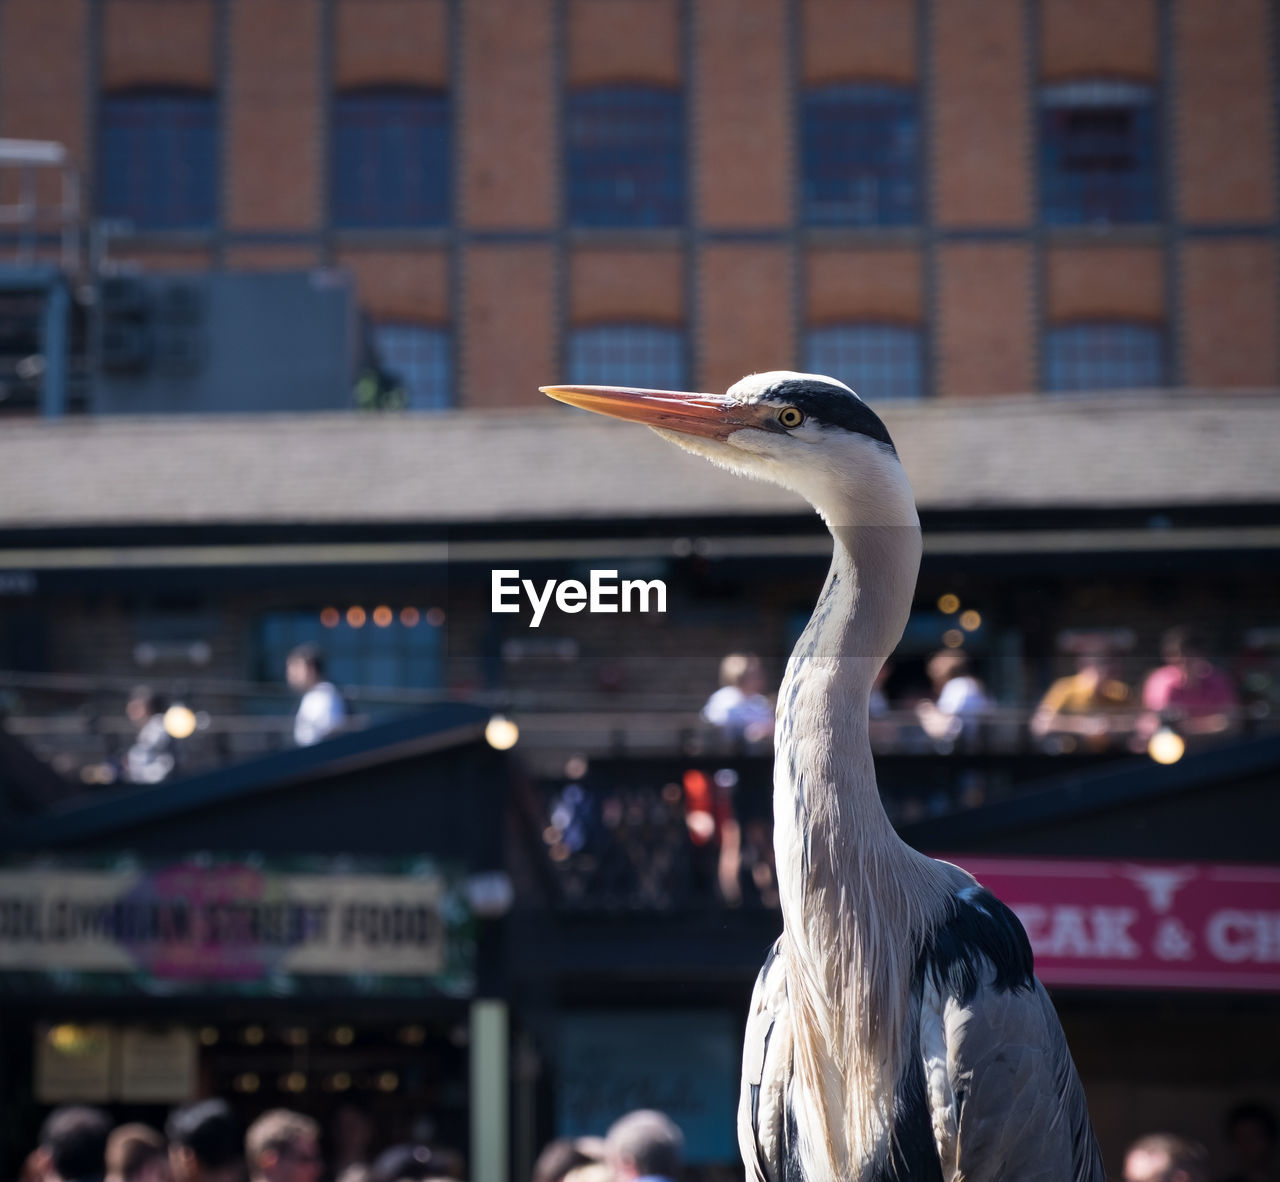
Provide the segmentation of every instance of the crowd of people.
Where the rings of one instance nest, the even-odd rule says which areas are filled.
[[[41,1126],[38,1147],[28,1155],[19,1182],[322,1182],[459,1182],[467,1176],[462,1154],[448,1148],[405,1141],[369,1155],[371,1126],[366,1124],[357,1142],[362,1156],[351,1157],[352,1141],[323,1152],[321,1127],[313,1117],[283,1107],[264,1112],[243,1131],[230,1106],[217,1097],[176,1108],[169,1116],[163,1133],[143,1123],[125,1123],[116,1127],[101,1109],[77,1105],[54,1109]],[[534,1166],[531,1182],[675,1182],[683,1175],[684,1139],[680,1128],[662,1112],[638,1109],[619,1118],[602,1137],[559,1138],[545,1147]]]
[[[214,1097],[173,1110],[162,1133],[146,1124],[128,1123],[113,1128],[109,1116],[95,1107],[69,1106],[53,1110],[41,1128],[38,1147],[27,1158],[20,1182],[322,1182],[459,1182],[466,1177],[466,1165],[458,1152],[421,1143],[402,1143],[353,1160],[350,1143],[323,1152],[320,1124],[307,1114],[281,1108],[264,1112],[243,1133],[229,1105]],[[686,1177],[683,1133],[668,1116],[650,1108],[622,1115],[602,1136],[563,1137],[550,1142],[537,1157],[529,1182],[677,1182]],[[1207,1146],[1192,1138],[1169,1132],[1150,1133],[1132,1142],[1124,1155],[1123,1182],[1279,1182],[1277,1121],[1263,1104],[1245,1103],[1230,1110],[1224,1126],[1228,1173],[1213,1174]],[[368,1135],[357,1146],[369,1150]]]
[[[1160,642],[1160,664],[1148,670],[1137,685],[1124,681],[1119,652],[1100,643],[1085,644],[1074,653],[1075,671],[1052,682],[1027,717],[1027,736],[1042,750],[1052,753],[1072,751],[1144,751],[1160,727],[1174,728],[1186,742],[1237,731],[1242,725],[1242,698],[1231,676],[1211,662],[1204,643],[1190,628],[1178,627],[1167,630]],[[1002,707],[975,672],[967,652],[960,648],[943,648],[923,663],[928,688],[908,689],[895,700],[888,693],[894,666],[888,662],[874,682],[869,700],[872,746],[886,750],[946,753],[978,747]],[[748,753],[766,751],[771,743],[774,710],[761,662],[751,653],[731,653],[721,662],[720,688],[709,698],[702,712],[704,722],[718,730],[733,747]],[[1027,708],[1021,703],[1012,703],[1012,711]]]

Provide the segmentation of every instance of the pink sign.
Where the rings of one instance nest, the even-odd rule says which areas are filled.
[[[1037,974],[1047,985],[1280,991],[1280,867],[1258,865],[940,855],[969,871],[1018,915],[1031,939]]]

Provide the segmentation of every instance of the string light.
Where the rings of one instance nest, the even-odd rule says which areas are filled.
[[[394,614],[389,606],[385,605],[380,605],[374,608],[372,616],[375,626],[382,628],[390,627],[394,619]]]
[[[980,613],[975,610],[969,609],[960,614],[959,622],[962,629],[968,632],[976,631],[980,627],[982,622]]]
[[[349,626],[353,628],[359,628],[364,626],[367,617],[365,609],[360,606],[356,605],[349,608],[346,614],[346,620]]]
[[[953,614],[959,610],[961,603],[959,597],[952,593],[944,593],[937,601],[937,606],[940,611],[948,615]]]
[[[323,609],[320,614],[320,619],[322,624],[325,628],[330,629],[337,627],[341,619],[341,615],[337,608],[332,606],[328,606]]]

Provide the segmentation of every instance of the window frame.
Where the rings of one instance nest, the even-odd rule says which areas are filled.
[[[99,96],[96,121],[95,202],[97,216],[131,222],[134,232],[212,232],[219,223],[221,144],[219,94],[209,88],[175,85],[141,85],[104,90]],[[114,170],[115,161],[136,147],[113,142],[117,136],[143,137],[144,151],[122,174]],[[198,138],[177,140],[173,132],[184,120],[200,124],[189,132]],[[148,204],[163,199],[162,216],[153,216]],[[140,205],[130,205],[139,190],[147,199]],[[183,177],[192,178],[185,190],[174,182]],[[132,122],[127,117],[126,104],[133,105]],[[176,194],[183,194],[183,201],[174,201]],[[147,117],[162,116],[154,123]]]
[[[1045,393],[1055,396],[1085,395],[1099,392],[1161,389],[1168,387],[1168,339],[1166,326],[1162,323],[1140,319],[1126,319],[1110,317],[1084,317],[1045,326],[1042,383]],[[1054,374],[1069,365],[1087,369],[1093,367],[1100,370],[1109,362],[1055,357],[1055,348],[1066,346],[1065,334],[1100,330],[1118,334],[1131,333],[1150,334],[1146,343],[1151,347],[1150,356],[1154,363],[1155,380],[1151,383],[1128,381],[1110,381],[1081,385],[1055,385]],[[1123,364],[1139,364],[1132,358],[1125,358]]]
[[[629,385],[643,388],[680,390],[687,388],[689,374],[688,335],[684,326],[664,322],[639,319],[626,319],[589,322],[570,326],[566,346],[566,368],[571,384],[598,384]],[[608,358],[608,350],[620,346],[624,348],[650,347],[655,341],[629,340],[607,341],[607,335],[616,334],[650,333],[671,349],[668,359],[649,362],[650,377],[627,367],[647,364],[634,359],[613,361]],[[577,351],[588,343],[601,352],[601,357],[583,358]],[[584,338],[596,333],[596,340],[589,342]],[[662,366],[669,367],[663,377]]]
[[[918,85],[859,79],[808,86],[802,91],[798,108],[799,193],[801,222],[807,226],[853,227],[867,229],[892,229],[922,225],[926,184],[922,146],[920,98]],[[868,177],[874,185],[869,214],[863,217],[852,211],[854,197],[822,200],[816,190],[841,185],[850,189]],[[869,149],[863,162],[853,150],[838,156],[827,142],[836,137],[830,125],[843,121],[842,138],[854,147]],[[883,123],[857,138],[863,119],[878,108],[885,112]],[[904,123],[910,142],[900,161],[891,160],[897,148],[892,137],[903,133]],[[839,176],[833,162],[841,160],[848,166]],[[899,185],[906,190],[894,200],[891,186]],[[842,104],[846,109],[842,115],[836,112]],[[823,205],[830,207],[827,213],[820,212]],[[823,128],[823,114],[829,126]],[[842,203],[847,212],[838,211]]]
[[[399,380],[405,393],[405,409],[416,411],[436,411],[452,409],[457,404],[453,368],[452,335],[449,326],[401,319],[373,319],[370,325],[373,345],[379,368],[386,374]],[[425,402],[415,401],[413,386],[402,369],[398,370],[388,354],[388,343],[385,333],[398,333],[413,334],[414,339],[405,338],[404,344],[416,346],[430,341],[438,350],[438,357],[424,359],[421,364],[438,366],[442,375],[440,400]]]
[[[821,322],[809,325],[804,334],[802,368],[807,372],[824,373],[846,383],[861,397],[873,404],[883,402],[915,402],[926,398],[929,390],[926,348],[926,328],[923,324],[899,320],[860,317]],[[858,362],[843,360],[835,368],[844,372],[832,372],[816,354],[821,335],[836,333],[884,334],[881,347],[888,353],[905,345],[902,356],[880,358],[873,361],[865,358]],[[852,371],[855,365],[880,367],[890,374],[900,368],[914,377],[914,389],[890,392],[895,384],[886,379],[883,387],[861,389]]]
[[[1162,220],[1162,174],[1161,113],[1157,86],[1149,81],[1096,76],[1084,76],[1040,85],[1037,101],[1037,156],[1039,203],[1038,216],[1043,224],[1054,227],[1152,225]],[[1134,162],[1131,170],[1109,180],[1106,168],[1068,167],[1074,150],[1078,162],[1087,158],[1080,154],[1078,140],[1086,140],[1091,133],[1079,128],[1074,141],[1069,126],[1072,117],[1093,114],[1096,119],[1114,112],[1127,112],[1130,124],[1128,149]],[[1099,126],[1092,134],[1101,146],[1094,159],[1101,162],[1108,138],[1118,141],[1120,136]]]
[[[409,85],[378,85],[341,88],[333,93],[329,134],[329,184],[330,220],[335,229],[362,231],[430,229],[448,227],[453,220],[453,186],[455,170],[452,99],[447,88]],[[421,189],[415,194],[404,182],[411,173],[407,155],[398,161],[390,156],[389,143],[400,138],[399,151],[407,153],[409,140],[406,133],[413,125],[411,102],[419,103],[417,131],[424,136],[420,173]],[[400,104],[400,123],[389,120],[377,126],[378,138],[360,124],[377,123],[371,116],[379,104]],[[362,133],[354,142],[361,148],[354,159],[347,158],[346,135],[359,129]],[[381,174],[391,174],[396,184],[378,184]],[[437,169],[432,172],[432,151],[438,151]],[[394,202],[380,203],[384,194],[394,194]],[[433,149],[431,136],[438,136],[439,146]],[[369,109],[361,112],[360,103]]]
[[[574,88],[566,94],[564,109],[564,217],[570,228],[639,230],[676,228],[685,224],[689,208],[687,104],[683,88],[653,83],[611,83]],[[665,144],[654,134],[646,144],[647,155],[635,156],[631,169],[637,174],[652,173],[647,187],[629,205],[603,192],[610,175],[616,190],[619,174],[609,174],[606,156],[623,151],[615,139],[598,146],[577,142],[578,125],[594,115],[603,124],[610,105],[620,109],[634,105],[635,124],[626,129],[629,138],[637,138],[647,117],[653,125],[666,120],[671,139]]]

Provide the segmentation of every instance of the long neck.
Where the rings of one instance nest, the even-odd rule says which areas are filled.
[[[909,1037],[908,995],[919,943],[946,903],[947,883],[944,866],[912,851],[895,834],[879,801],[868,735],[868,698],[875,675],[901,636],[910,607],[920,555],[920,534],[912,511],[910,523],[866,528],[831,527],[836,542],[830,572],[812,617],[793,654],[780,691],[775,762],[775,847],[792,1019],[799,1141],[808,1177],[861,1177],[861,1164],[884,1154],[892,1121],[892,1098]]]
[[[834,550],[830,571],[811,618],[792,655],[780,690],[775,768],[775,842],[784,916],[789,925],[810,917],[803,905],[807,894],[829,885],[843,893],[859,891],[867,859],[894,856],[905,849],[891,828],[878,795],[868,733],[868,700],[874,678],[901,636],[909,612],[920,556],[919,526],[908,524],[865,527],[833,526]]]

